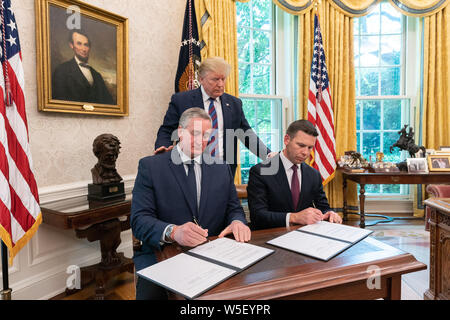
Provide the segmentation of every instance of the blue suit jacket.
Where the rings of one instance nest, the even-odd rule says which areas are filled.
[[[162,125],[158,131],[157,138],[155,144],[155,149],[163,146],[167,147],[172,145],[171,135],[178,127],[180,115],[187,109],[194,107],[204,108],[204,106],[201,88],[198,89],[176,93],[172,97]],[[243,139],[246,147],[261,159],[265,159],[270,150],[265,145],[257,136],[246,120],[242,107],[242,101],[234,96],[225,93],[220,97],[222,106],[224,130],[229,129],[236,130],[241,129],[248,134],[246,135],[256,143],[249,143],[249,139]],[[228,139],[224,131],[223,143],[224,149],[224,160],[229,162],[234,176],[236,168],[237,158],[237,147],[238,145],[236,136]],[[227,155],[228,152],[233,152],[233,155]]]
[[[313,201],[317,209],[325,213],[331,210],[322,186],[322,181],[320,173],[315,169],[304,163],[301,163],[301,184],[300,197],[298,203],[297,208],[293,208],[291,192],[283,164],[278,153],[278,155],[265,162],[256,165],[251,168],[249,178],[247,190],[251,224],[253,229],[262,229],[286,226],[286,216],[288,212],[297,212],[309,207],[313,207]],[[270,167],[277,169],[270,175],[261,174],[262,169],[267,169]]]
[[[143,242],[142,249],[135,253],[134,260],[137,271],[157,262],[153,250],[160,250],[160,240],[165,229],[168,224],[180,225],[193,220],[194,212],[201,227],[208,229],[208,236],[216,236],[234,220],[239,220],[247,224],[244,212],[238,199],[231,171],[227,164],[201,164],[202,175],[200,205],[197,213],[194,191],[187,188],[187,177],[183,164],[174,164],[181,161],[172,162],[171,156],[179,161],[179,152],[175,149],[170,152],[141,159],[133,191],[131,214],[131,225],[134,236]]]

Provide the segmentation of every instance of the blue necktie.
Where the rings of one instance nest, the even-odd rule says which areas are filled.
[[[208,143],[208,145],[210,148],[211,152],[211,156],[216,156],[218,147],[218,122],[216,110],[214,104],[215,99],[211,98],[209,98],[210,102],[208,113],[212,120],[212,127],[213,131],[212,131],[210,139]]]

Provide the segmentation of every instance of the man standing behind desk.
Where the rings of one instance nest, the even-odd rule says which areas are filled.
[[[342,223],[341,217],[329,208],[329,204],[323,189],[321,175],[317,170],[304,163],[314,147],[318,133],[312,124],[306,120],[296,120],[288,128],[284,140],[285,148],[276,156],[267,161],[256,165],[251,168],[247,190],[248,194],[248,199],[252,228],[259,229],[287,226],[294,224],[308,225],[323,220],[338,223]]]
[[[186,109],[194,107],[202,107],[208,112],[212,119],[213,129],[208,149],[212,156],[223,160],[229,163],[234,176],[237,165],[237,137],[236,130],[241,129],[246,139],[243,139],[245,146],[257,156],[264,160],[270,151],[258,137],[248,123],[245,117],[242,107],[242,101],[234,96],[224,93],[226,79],[230,72],[231,67],[223,58],[217,57],[207,58],[199,67],[199,80],[201,87],[197,89],[174,94],[172,97],[162,125],[159,129],[155,146],[155,153],[167,151],[171,149],[172,141],[172,135],[178,126],[180,116]]]
[[[181,115],[178,131],[180,142],[172,151],[141,159],[133,191],[131,215],[131,225],[134,236],[142,241],[142,249],[135,253],[134,258],[136,272],[157,262],[153,250],[159,250],[164,243],[176,242],[183,246],[194,247],[206,241],[207,236],[223,236],[232,233],[237,241],[245,242],[250,240],[251,233],[246,223],[245,215],[238,199],[231,170],[228,165],[215,163],[207,165],[202,154],[208,144],[211,127],[211,119],[202,108],[190,108]],[[136,299],[167,299],[166,290],[139,276],[136,288]]]

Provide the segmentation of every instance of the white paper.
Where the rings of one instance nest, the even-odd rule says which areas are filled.
[[[273,250],[247,243],[243,243],[227,238],[218,238],[188,251],[197,254],[234,267],[240,269],[244,269],[250,265],[270,254]]]
[[[183,295],[188,298],[193,298],[219,283],[234,274],[236,271],[183,253],[182,253],[136,272],[144,277],[150,279],[167,288]]]
[[[290,250],[306,255],[318,258],[318,259],[327,260],[343,250],[350,246],[350,244],[345,242],[335,240],[323,237],[296,231],[292,231],[267,242],[269,244]]]
[[[336,239],[350,242],[355,243],[368,235],[373,232],[370,230],[349,226],[340,224],[332,223],[325,221],[319,221],[319,222],[299,228],[298,230],[306,231],[312,233],[329,237]]]

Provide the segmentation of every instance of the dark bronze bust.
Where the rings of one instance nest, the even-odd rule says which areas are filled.
[[[93,152],[98,159],[97,164],[91,169],[93,181],[93,184],[107,184],[112,183],[119,182],[123,179],[118,173],[115,166],[116,161],[120,152],[120,143],[119,139],[115,136],[111,134],[100,134],[93,142]]]

